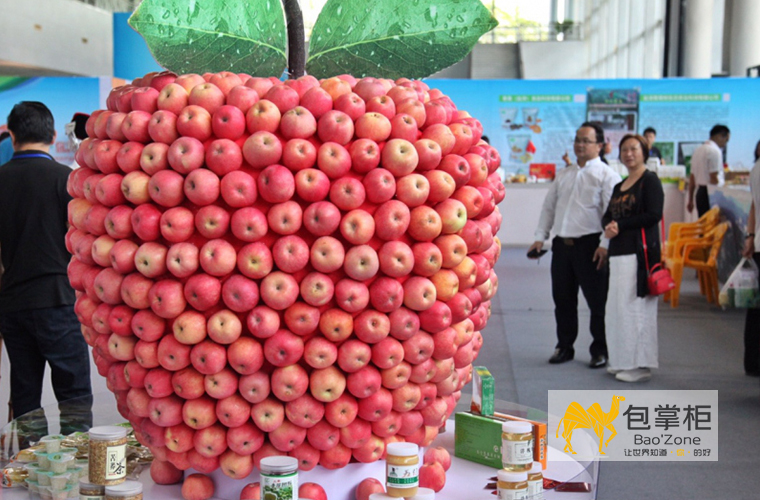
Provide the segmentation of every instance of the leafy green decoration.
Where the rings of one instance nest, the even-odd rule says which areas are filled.
[[[499,24],[479,0],[377,0],[372,2],[356,0],[328,0],[317,19],[310,40],[310,54],[306,67],[309,74],[321,78],[346,73],[359,76],[423,78],[457,62],[466,56],[481,36]]]
[[[281,0],[144,0],[129,18],[129,25],[143,36],[157,62],[162,66],[178,74],[229,71],[237,73],[243,72],[256,76],[280,76],[287,65],[285,19]]]

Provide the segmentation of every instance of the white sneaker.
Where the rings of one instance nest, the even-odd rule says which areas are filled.
[[[614,375],[619,373],[623,371],[622,369],[617,369],[608,367],[607,370],[608,373]]]
[[[626,382],[639,382],[649,380],[651,377],[651,371],[647,368],[639,368],[635,369],[629,370],[624,370],[617,373],[615,379]]]

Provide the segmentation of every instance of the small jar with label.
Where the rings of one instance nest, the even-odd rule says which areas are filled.
[[[93,484],[89,483],[85,478],[79,480],[79,500],[105,500],[105,486]]]
[[[527,472],[516,472],[504,470],[499,470],[497,474],[497,488],[499,500],[528,500]]]
[[[542,475],[543,468],[541,462],[534,461],[531,469],[528,473],[527,481],[528,487],[528,500],[544,500],[543,491],[543,473]]]
[[[533,453],[534,441],[531,423],[519,421],[509,421],[502,424],[502,464],[504,469],[510,471],[527,471],[531,469],[534,461]]]
[[[127,429],[117,426],[92,427],[89,432],[89,483],[107,486],[117,485],[125,481],[126,475],[126,455]]]
[[[105,487],[105,500],[143,500],[143,487],[141,483],[137,481],[133,481],[125,481],[117,485],[109,486]]]
[[[261,488],[262,498],[267,498],[267,493],[271,492],[276,496],[277,500],[297,500],[299,488],[298,481],[298,459],[293,457],[281,456],[272,456],[261,459],[260,466]]]
[[[419,485],[419,447],[416,443],[399,442],[388,444],[386,450],[387,454],[386,459],[386,478],[387,494],[392,497],[397,498],[408,498],[413,497],[417,494]]]
[[[433,489],[420,487],[416,495],[408,500],[435,500],[435,492]]]

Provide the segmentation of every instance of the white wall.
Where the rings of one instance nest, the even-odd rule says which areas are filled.
[[[529,79],[580,79],[588,77],[587,71],[588,63],[584,41],[563,41],[561,42],[520,42],[519,46],[522,78]]]
[[[113,74],[113,26],[111,13],[76,1],[68,0],[4,0],[2,4],[2,13],[0,17],[0,57],[1,61],[0,74],[67,74],[96,76]]]

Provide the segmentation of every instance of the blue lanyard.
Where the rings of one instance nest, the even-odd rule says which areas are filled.
[[[15,155],[11,158],[13,159],[17,159],[36,158],[41,158],[52,159],[52,156],[41,153],[31,153],[29,154],[25,154]]]

